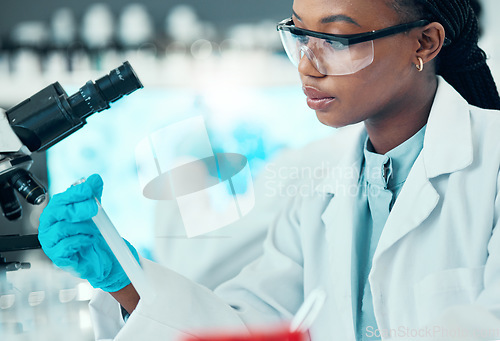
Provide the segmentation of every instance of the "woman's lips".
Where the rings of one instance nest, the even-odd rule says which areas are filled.
[[[317,89],[313,87],[308,86],[304,86],[303,89],[304,94],[307,96],[307,104],[311,109],[316,110],[325,110],[335,101],[335,97],[330,96],[330,95]]]

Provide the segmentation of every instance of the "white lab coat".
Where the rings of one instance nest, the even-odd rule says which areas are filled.
[[[156,262],[212,290],[222,283],[236,276],[242,268],[260,256],[263,250],[262,245],[272,221],[287,203],[287,198],[295,196],[297,192],[312,191],[311,183],[327,166],[324,156],[336,150],[335,156],[340,154],[342,146],[333,144],[335,140],[335,130],[332,129],[332,135],[309,144],[299,149],[289,149],[282,151],[265,165],[253,181],[253,189],[255,197],[255,205],[251,212],[240,219],[215,231],[193,238],[187,238],[179,208],[175,200],[159,201],[156,208],[155,225],[155,239],[154,258]]]
[[[500,112],[480,109],[467,104],[451,86],[439,77],[439,86],[426,129],[423,149],[416,161],[388,218],[375,253],[369,277],[376,320],[380,331],[398,330],[404,334],[395,335],[408,339],[411,332],[423,326],[432,326],[447,309],[457,306],[476,308],[492,314],[494,320],[500,316],[500,232],[497,226],[500,215],[499,181],[500,151]],[[356,215],[354,208],[359,170],[366,133],[362,125],[342,129],[336,142],[345,146],[345,157],[327,172],[325,177],[318,180],[313,194],[294,198],[274,223],[265,242],[263,256],[248,266],[235,278],[216,289],[214,293],[157,264],[143,260],[143,269],[155,287],[157,296],[153,305],[141,301],[125,325],[120,329],[119,322],[111,322],[110,311],[119,319],[117,304],[107,294],[100,292],[91,304],[99,340],[116,336],[116,340],[176,340],[184,333],[194,335],[207,328],[246,327],[291,318],[310,291],[321,286],[327,293],[326,303],[310,331],[312,340],[354,340],[356,261],[352,248]]]

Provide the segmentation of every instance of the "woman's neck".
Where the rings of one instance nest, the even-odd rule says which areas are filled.
[[[427,122],[437,88],[437,78],[434,77],[432,83],[427,82],[419,88],[422,91],[416,91],[404,101],[401,102],[399,109],[395,109],[391,115],[385,115],[379,119],[369,119],[364,121],[370,140],[377,154],[384,154],[406,141],[421,129]]]

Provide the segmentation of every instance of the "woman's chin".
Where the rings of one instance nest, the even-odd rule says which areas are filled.
[[[349,117],[345,117],[328,112],[316,110],[316,115],[321,124],[334,128],[339,128],[347,126],[359,122],[353,122]]]

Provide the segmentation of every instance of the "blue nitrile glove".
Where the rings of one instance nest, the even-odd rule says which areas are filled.
[[[52,198],[40,217],[39,233],[38,237],[45,254],[60,268],[74,272],[78,277],[88,280],[93,287],[109,292],[116,292],[131,283],[91,218],[97,214],[98,208],[95,198],[101,199],[103,187],[103,181],[99,175],[93,174],[85,182],[71,187],[64,192],[56,195]],[[125,241],[137,260],[138,254],[132,245]]]

